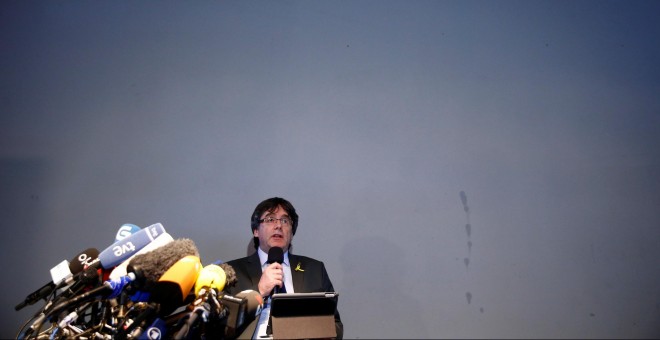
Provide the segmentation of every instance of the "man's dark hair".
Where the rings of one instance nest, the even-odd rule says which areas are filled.
[[[274,212],[277,208],[281,206],[285,211],[291,219],[292,223],[292,234],[295,235],[297,229],[298,221],[298,215],[295,210],[293,206],[290,202],[283,198],[278,197],[274,197],[265,200],[258,204],[253,213],[251,217],[251,228],[252,232],[258,228],[261,222],[260,221],[262,215],[266,212]],[[259,239],[256,237],[254,237],[254,244],[255,250],[259,245]]]

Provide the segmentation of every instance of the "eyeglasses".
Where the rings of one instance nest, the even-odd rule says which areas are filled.
[[[258,221],[261,223],[264,223],[270,225],[274,224],[278,220],[282,226],[290,226],[292,225],[292,221],[287,217],[277,218],[271,217],[267,217]]]

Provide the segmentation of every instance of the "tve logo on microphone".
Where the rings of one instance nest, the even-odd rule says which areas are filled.
[[[115,256],[119,257],[123,255],[128,252],[134,252],[136,249],[133,243],[129,241],[124,244],[118,245],[113,247],[113,252]]]

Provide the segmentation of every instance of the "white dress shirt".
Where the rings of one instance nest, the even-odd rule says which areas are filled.
[[[258,340],[268,339],[273,337],[267,335],[267,328],[269,320],[271,303],[270,302],[270,297],[265,300],[265,304],[260,315],[256,329],[253,335],[253,339]],[[288,255],[288,250],[284,254],[284,259],[282,264],[283,270],[284,283],[287,293],[294,293],[294,289],[292,281],[291,268]],[[257,250],[260,260],[262,271],[268,266],[268,255],[259,248]]]

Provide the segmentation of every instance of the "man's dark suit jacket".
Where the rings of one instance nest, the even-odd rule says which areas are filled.
[[[300,256],[289,253],[289,260],[291,268],[292,280],[295,293],[326,292],[335,292],[333,286],[325,268],[323,262],[304,256]],[[233,267],[236,273],[237,282],[234,287],[228,287],[229,294],[234,295],[244,290],[253,290],[258,291],[258,284],[262,274],[260,261],[257,251],[250,256],[226,262]],[[338,340],[343,337],[343,325],[337,310],[335,313],[335,322]]]

